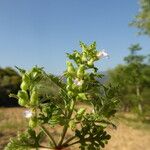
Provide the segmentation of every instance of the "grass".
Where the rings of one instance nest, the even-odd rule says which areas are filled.
[[[27,122],[23,116],[23,113],[24,109],[20,108],[0,108],[0,150],[2,150],[7,143],[8,143],[9,139],[16,136],[19,130],[20,131],[26,130],[25,129],[26,125],[27,127]]]
[[[136,114],[128,113],[119,113],[118,112],[117,117],[120,121],[121,122],[122,122],[128,126],[135,128],[133,129],[142,130],[148,132],[150,132],[150,119],[146,119],[142,121],[138,118]]]

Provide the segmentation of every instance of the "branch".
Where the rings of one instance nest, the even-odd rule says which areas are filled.
[[[70,144],[67,145],[70,146],[71,146],[80,142],[80,140],[76,141]]]
[[[50,133],[49,133],[45,127],[41,125],[40,127],[43,131],[48,137],[50,141],[52,141],[55,147],[57,147],[57,145],[54,139]]]
[[[72,136],[74,137],[71,137],[62,144],[62,146],[64,146],[68,144],[69,142],[76,138],[76,136]]]
[[[65,125],[63,129],[62,135],[60,140],[58,144],[59,147],[63,142],[65,136],[68,129],[68,126],[69,120]],[[75,102],[73,101],[72,100],[73,103],[72,108],[69,113],[68,116],[68,121],[71,117],[73,112]]]

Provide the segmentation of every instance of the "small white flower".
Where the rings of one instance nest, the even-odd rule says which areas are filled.
[[[101,50],[103,51],[99,51],[96,56],[99,58],[106,57],[110,56],[108,55],[109,54],[105,52],[105,50]]]
[[[82,85],[84,81],[83,80],[79,80],[77,77],[74,81],[74,83],[78,86],[82,86]]]
[[[26,110],[25,112],[24,110],[24,114],[25,118],[31,118],[32,116],[32,112],[30,110]]]

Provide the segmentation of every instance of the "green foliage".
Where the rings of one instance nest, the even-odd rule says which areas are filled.
[[[131,24],[131,25],[136,27],[140,29],[140,32],[138,33],[143,34],[150,35],[150,0],[140,0],[140,10],[136,16],[135,17]]]
[[[141,64],[145,58],[145,56],[141,55],[137,55],[137,52],[141,50],[142,49],[139,44],[132,44],[129,48],[129,49],[131,53],[131,54],[124,58],[124,61],[129,64],[132,64],[130,63],[135,64]]]
[[[126,111],[132,110],[136,110],[136,111],[139,115],[143,115],[147,114],[149,108],[147,106],[149,105],[148,100],[150,95],[148,91],[150,88],[150,82],[149,78],[150,74],[150,65],[146,63],[145,59],[148,57],[141,55],[136,54],[138,53],[136,52],[142,49],[141,48],[139,44],[135,44],[130,46],[129,49],[131,53],[126,57],[123,59],[126,61],[126,65],[119,65],[113,70],[109,71],[110,79],[110,81],[114,84],[119,86],[118,90],[120,99],[121,99],[122,109]]]
[[[111,137],[105,130],[104,132],[103,126],[101,126],[97,125],[92,122],[86,122],[86,124],[82,125],[82,129],[79,131],[80,130],[76,130],[76,135],[79,139],[79,143],[81,144],[80,146],[81,150],[86,150],[84,149],[92,150],[90,149],[94,150],[98,150],[100,148],[104,148],[107,143],[107,142]]]
[[[19,86],[21,82],[21,78],[19,74],[13,69],[9,67],[5,67],[7,68],[0,68],[0,106],[17,106],[17,102],[15,101],[10,100],[8,96],[11,92],[16,94],[19,89]]]
[[[41,145],[39,145],[40,140],[42,140],[44,136],[43,132],[38,133],[38,136],[36,133],[33,129],[29,128],[25,133],[19,134],[18,134],[17,138],[11,139],[10,143],[9,143],[5,149],[6,150],[28,150],[32,148],[37,148]]]
[[[96,44],[95,42],[89,46],[81,42],[80,41],[80,45],[83,51],[79,52],[76,50],[71,54],[67,54],[69,59],[66,64],[67,68],[63,75],[61,78],[46,73],[43,69],[36,66],[31,71],[27,71],[18,68],[22,74],[22,78],[21,89],[17,95],[10,95],[17,98],[20,105],[25,107],[29,109],[29,112],[26,112],[26,116],[29,122],[29,128],[34,134],[37,128],[46,135],[49,139],[48,145],[44,146],[45,147],[58,148],[59,149],[70,146],[74,144],[81,144],[80,149],[100,149],[105,146],[105,145],[110,138],[110,135],[104,129],[109,125],[114,125],[110,120],[112,116],[114,116],[118,106],[117,94],[116,93],[116,88],[111,85],[105,86],[98,81],[103,75],[98,72],[98,68],[94,66],[94,62],[102,58],[103,53],[96,50]],[[16,146],[23,146],[23,145],[36,148],[41,146],[39,142],[40,138],[37,141],[37,136],[31,136],[30,132],[20,135],[18,139],[10,142],[6,148],[8,150],[14,147],[18,150],[20,148]],[[63,130],[60,136],[60,140],[57,143],[46,126],[53,127],[57,125],[63,126]],[[93,111],[88,111],[84,106],[80,108],[76,107],[79,102],[83,104],[90,104]],[[69,128],[73,131],[72,136],[65,141],[66,133]],[[54,94],[53,92],[49,87],[53,86],[57,89]],[[66,77],[66,83],[61,79]],[[51,144],[49,147],[49,142]]]

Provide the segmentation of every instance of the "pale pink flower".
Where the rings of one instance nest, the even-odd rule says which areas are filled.
[[[83,80],[79,80],[77,77],[74,81],[74,83],[78,86],[82,86],[82,85],[84,81]]]
[[[103,51],[99,51],[96,56],[99,58],[108,57],[109,56],[107,52],[104,51],[106,50],[101,50]]]
[[[31,118],[32,116],[32,112],[29,110],[25,110],[24,113],[25,118]]]

